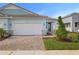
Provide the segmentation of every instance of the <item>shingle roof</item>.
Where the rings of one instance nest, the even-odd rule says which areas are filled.
[[[66,16],[62,17],[63,19],[74,15],[79,15],[79,13],[72,13]]]
[[[5,15],[9,16],[13,16],[16,17],[16,16],[21,17],[33,17],[31,16],[38,17],[44,17],[49,19],[53,19],[53,18],[46,16],[37,14],[33,12],[23,8],[14,4],[10,3],[6,5],[1,8],[0,9],[1,15],[2,13],[5,17]],[[21,9],[4,9],[8,6],[11,6],[9,5],[13,5],[19,8]]]
[[[10,3],[11,4],[8,4],[4,6],[1,8],[0,7],[0,12],[4,14],[8,15],[11,14],[9,15],[13,14],[11,15],[16,14],[14,15],[19,14],[34,14],[34,13],[30,11],[18,6],[14,4]],[[21,9],[4,9],[8,7],[8,6],[12,6],[11,5],[15,6],[19,8]]]
[[[50,19],[53,20],[51,19],[55,20],[55,19],[50,17],[41,15],[32,14],[29,14],[25,15],[9,15],[7,16],[18,17],[42,17],[48,19]]]

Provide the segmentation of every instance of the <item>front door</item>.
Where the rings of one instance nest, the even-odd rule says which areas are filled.
[[[47,34],[51,34],[51,22],[49,22],[48,25],[48,30]]]

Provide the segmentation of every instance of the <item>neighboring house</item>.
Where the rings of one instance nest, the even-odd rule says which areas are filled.
[[[63,16],[63,21],[65,24],[66,29],[71,32],[79,32],[79,13],[73,13],[69,15],[68,15],[64,17]]]
[[[63,23],[64,22],[66,30],[72,32],[79,32],[79,13],[73,13],[71,14],[66,16],[62,18]],[[56,20],[55,25],[55,31],[58,27],[58,24]]]
[[[14,4],[10,4],[12,3],[8,4],[7,5],[2,7],[1,9],[0,7],[0,27],[3,28],[8,32],[13,35],[46,35],[50,33],[52,34],[53,32],[53,25],[55,22],[54,21],[56,20],[47,16],[44,16],[37,14],[25,9]]]

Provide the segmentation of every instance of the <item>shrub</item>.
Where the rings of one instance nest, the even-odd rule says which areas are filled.
[[[79,42],[79,33],[75,33],[71,32],[73,33],[68,33],[68,36],[67,37],[72,39],[73,42]]]
[[[61,16],[59,16],[58,19],[58,25],[59,23],[58,28],[56,31],[56,34],[58,38],[58,39],[63,40],[66,38],[67,38],[67,33],[68,33],[65,28],[65,26],[62,20]]]
[[[3,40],[5,38],[6,32],[3,28],[0,28],[0,40]]]

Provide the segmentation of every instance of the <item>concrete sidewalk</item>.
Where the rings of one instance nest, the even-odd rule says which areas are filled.
[[[0,51],[0,55],[79,55],[79,50],[26,50],[24,51]]]

